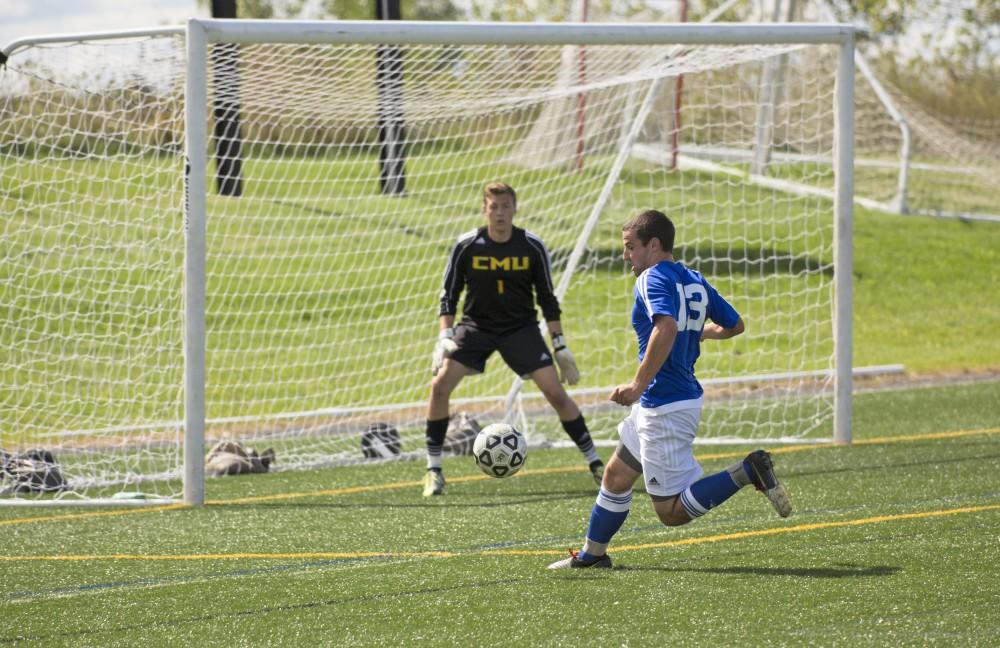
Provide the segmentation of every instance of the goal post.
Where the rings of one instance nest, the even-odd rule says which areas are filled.
[[[605,400],[610,387],[632,376],[637,348],[626,323],[633,279],[621,260],[621,224],[640,209],[661,208],[678,224],[678,258],[706,275],[748,319],[748,334],[725,346],[706,345],[698,368],[707,389],[704,435],[719,440],[850,441],[853,28],[837,24],[528,24],[192,20],[183,28],[37,39],[7,48],[8,68],[0,73],[0,159],[8,172],[0,181],[8,264],[0,279],[6,345],[0,447],[13,454],[38,447],[54,450],[70,486],[61,493],[14,493],[5,478],[0,503],[205,502],[205,449],[222,438],[274,450],[279,471],[363,462],[361,432],[379,422],[399,428],[399,457],[422,458],[424,415],[442,269],[456,236],[482,223],[480,188],[492,180],[508,181],[519,191],[517,225],[537,233],[547,245],[561,296],[565,332],[584,376],[574,394],[597,440],[610,443],[622,413]],[[773,126],[794,162],[775,162],[781,172],[823,188],[801,194],[751,181],[749,167],[718,168],[683,153],[670,168],[673,99],[658,89],[682,74],[685,80],[684,143],[752,149],[757,82],[768,61],[784,55],[803,64],[786,91]],[[537,444],[557,443],[564,437],[554,414],[531,386],[511,397],[511,373],[494,357],[485,375],[464,380],[451,405],[488,423],[518,409]],[[377,49],[398,47],[406,65],[397,99],[408,128],[406,195],[386,195],[379,189]],[[233,45],[240,90],[243,193],[221,198],[212,192],[212,100],[226,88],[226,69],[212,68],[212,47]],[[587,75],[561,75],[564,47],[587,46]],[[587,95],[586,139],[577,141],[577,96]],[[572,132],[571,145],[535,129],[543,122],[558,133]]]
[[[835,117],[836,146],[834,151],[836,170],[834,206],[836,223],[834,240],[836,272],[835,276],[834,341],[836,374],[834,424],[834,439],[839,445],[851,442],[853,355],[852,351],[853,283],[853,221],[854,93],[854,36],[849,34],[839,49]]]
[[[184,95],[185,171],[184,342],[184,415],[185,431],[184,454],[184,501],[189,504],[202,504],[204,500],[204,462],[206,405],[205,400],[206,374],[206,289],[207,157],[208,47],[205,33],[194,20],[187,25],[186,40],[187,70]]]

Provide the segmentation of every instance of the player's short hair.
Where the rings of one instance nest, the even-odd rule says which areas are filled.
[[[672,252],[675,238],[675,227],[669,218],[663,213],[657,210],[646,210],[626,222],[623,226],[622,231],[633,231],[645,247],[652,238],[657,238],[665,252]]]
[[[500,182],[493,182],[486,185],[483,190],[483,203],[485,204],[488,198],[503,195],[507,195],[511,196],[514,205],[516,208],[517,200],[516,193],[513,187],[506,183]]]

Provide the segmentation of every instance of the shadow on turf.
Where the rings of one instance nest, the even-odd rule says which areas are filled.
[[[892,566],[876,566],[866,567],[848,564],[837,564],[829,567],[753,567],[745,566],[696,568],[692,567],[642,566],[633,567],[625,565],[614,567],[618,571],[659,571],[675,573],[680,572],[707,573],[728,575],[789,576],[807,578],[824,578],[828,579],[885,576],[891,576],[899,572],[903,568]]]

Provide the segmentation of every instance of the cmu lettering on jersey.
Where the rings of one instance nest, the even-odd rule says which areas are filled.
[[[491,256],[472,256],[472,266],[473,270],[486,271],[528,271],[530,268],[530,259],[528,256],[514,257],[505,257],[499,258]]]
[[[552,282],[548,252],[538,237],[518,227],[513,227],[510,239],[499,243],[489,238],[487,227],[482,227],[459,236],[449,258],[445,273],[439,315],[455,315],[461,293],[465,291],[462,322],[473,325],[485,331],[499,333],[514,331],[537,322],[536,303],[547,321],[557,321],[560,316],[560,310]]]

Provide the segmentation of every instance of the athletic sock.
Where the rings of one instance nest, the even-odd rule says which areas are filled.
[[[703,478],[690,485],[686,490],[681,493],[680,500],[690,517],[695,518],[705,514],[711,509],[720,505],[737,492],[740,488],[728,470],[720,472]]]
[[[745,462],[744,461],[740,461],[726,469],[737,486],[742,487],[750,485],[752,481]]]
[[[605,554],[611,539],[621,527],[629,513],[632,497],[632,489],[622,494],[615,494],[601,487],[592,510],[583,550],[577,556],[580,560],[588,561],[601,556]]]
[[[575,443],[590,465],[600,461],[600,459],[596,452],[595,448],[583,415],[581,414],[579,417],[571,421],[560,421],[564,429],[568,435]]]
[[[427,468],[440,471],[442,463],[442,450],[447,431],[450,418],[445,418],[437,420],[426,420],[426,433],[425,437],[427,450]]]

